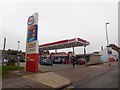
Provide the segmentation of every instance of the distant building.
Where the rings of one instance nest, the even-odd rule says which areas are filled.
[[[102,63],[101,60],[101,55],[95,52],[95,53],[86,54],[86,57],[87,65],[94,64],[101,64]],[[79,58],[84,58],[84,54],[77,54],[76,56]]]
[[[111,48],[110,47],[111,52],[110,57],[108,54],[108,50],[106,46],[105,48],[98,53],[103,56],[101,56],[101,61],[106,62],[107,62],[109,57],[111,58],[115,60],[116,62],[118,58],[118,52],[114,50]]]

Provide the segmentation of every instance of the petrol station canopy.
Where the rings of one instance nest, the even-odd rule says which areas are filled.
[[[80,46],[88,46],[90,43],[87,41],[80,38],[74,38],[72,39],[68,39],[54,42],[44,44],[40,45],[39,44],[39,49],[50,50],[59,49],[70,48]]]

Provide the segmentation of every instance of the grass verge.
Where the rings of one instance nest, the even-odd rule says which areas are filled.
[[[5,77],[5,76],[9,76],[9,73],[10,71],[16,71],[16,70],[24,70],[24,67],[17,67],[17,66],[8,66],[6,65],[6,66],[0,66],[0,69],[2,71],[2,75],[0,75],[1,76]],[[1,69],[2,69],[2,70]]]

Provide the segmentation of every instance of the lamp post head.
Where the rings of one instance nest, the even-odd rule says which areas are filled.
[[[110,23],[106,23],[106,25],[108,24]]]
[[[20,41],[17,42],[20,43]]]

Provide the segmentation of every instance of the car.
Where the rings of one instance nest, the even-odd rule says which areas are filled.
[[[55,63],[62,64],[62,58],[57,58],[52,61]]]
[[[53,61],[51,59],[47,58],[42,58],[44,59],[40,59],[40,65],[51,65],[52,66],[53,65]]]
[[[6,59],[4,59],[4,63],[7,63],[9,61]]]
[[[25,62],[25,59],[21,59],[20,62]]]
[[[76,64],[83,65],[85,64],[85,60],[83,58],[79,58],[81,59],[76,60]]]

